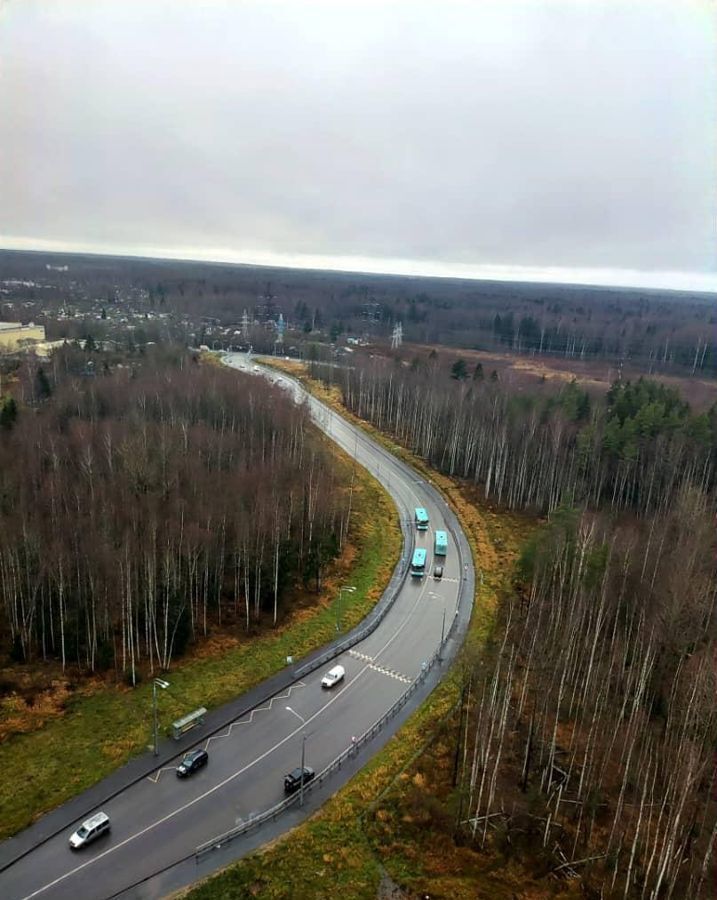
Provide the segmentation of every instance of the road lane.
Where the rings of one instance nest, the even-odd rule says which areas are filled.
[[[230,829],[283,798],[283,774],[299,764],[303,730],[307,732],[306,762],[319,771],[350,745],[352,735],[361,734],[392,705],[438,647],[445,615],[447,629],[456,608],[462,571],[454,546],[446,558],[443,580],[407,578],[385,618],[371,635],[335,660],[346,667],[346,682],[332,691],[323,691],[319,684],[325,668],[308,674],[286,691],[217,735],[199,742],[210,752],[209,765],[194,777],[179,781],[169,766],[123,792],[102,807],[112,820],[112,834],[79,854],[70,853],[67,842],[71,829],[46,842],[0,875],[1,897],[104,898],[192,853],[196,845]],[[424,506],[430,514],[430,531],[416,535],[416,545],[428,549],[427,574],[432,571],[434,530],[448,530],[440,506],[417,475],[338,416],[312,399],[308,400],[314,418],[339,445],[380,478],[391,493],[404,520],[411,520],[415,506]],[[308,721],[305,727],[286,708],[287,704]],[[288,389],[301,396],[295,384],[282,378]]]

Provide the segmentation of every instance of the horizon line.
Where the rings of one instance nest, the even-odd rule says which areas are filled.
[[[0,238],[0,251],[107,257],[282,269],[362,275],[470,281],[490,281],[672,291],[709,294],[717,292],[717,273],[687,272],[672,270],[647,271],[638,269],[480,264],[394,258],[305,254],[290,254],[261,251],[235,251],[224,248],[184,248],[137,245],[113,246],[18,238]]]

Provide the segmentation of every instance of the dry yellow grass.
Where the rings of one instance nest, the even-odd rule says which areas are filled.
[[[50,663],[45,670],[34,670],[30,665],[0,671],[5,695],[0,706],[0,764],[6,776],[0,784],[0,838],[6,837],[107,774],[134,754],[145,750],[151,731],[148,680],[133,689],[97,677],[75,682]],[[290,609],[278,628],[266,627],[260,635],[246,635],[239,626],[213,626],[209,640],[199,642],[186,657],[173,664],[171,680],[174,690],[162,696],[162,723],[171,722],[193,707],[204,705],[211,708],[247,690],[282,667],[288,653],[300,657],[335,637],[334,604],[338,585],[349,577],[359,590],[342,600],[343,627],[349,629],[369,612],[388,580],[400,553],[401,538],[394,506],[382,486],[359,471],[354,487],[354,508],[359,526],[352,530],[352,545],[346,544],[344,554],[326,571],[321,595],[297,587]],[[337,465],[345,467],[341,480],[348,482],[354,464],[337,451]],[[77,777],[68,778],[61,768],[67,755],[76,760]]]
[[[398,883],[417,895],[425,892],[433,898],[449,897],[453,900],[536,898],[546,896],[522,868],[505,867],[495,873],[496,858],[460,847],[430,829],[423,813],[406,812],[406,798],[412,793],[433,796],[435,767],[445,765],[449,755],[436,755],[430,748],[441,745],[440,728],[456,705],[460,692],[460,665],[454,667],[428,700],[378,755],[310,820],[280,840],[190,892],[192,900],[239,899],[253,895],[270,898],[334,898],[341,895],[350,900],[375,900],[382,865]],[[307,383],[312,391],[424,474],[452,501],[468,536],[480,574],[467,644],[475,653],[489,633],[500,594],[509,588],[510,572],[520,550],[537,523],[527,517],[503,513],[477,503],[478,491],[434,472],[383,435],[345,412],[338,397],[311,382],[295,363],[290,372]],[[374,822],[383,826],[379,835],[365,817],[368,810]],[[326,852],[326,846],[351,848],[344,853]],[[277,366],[286,370],[287,364],[281,360]],[[327,890],[327,879],[334,887]]]

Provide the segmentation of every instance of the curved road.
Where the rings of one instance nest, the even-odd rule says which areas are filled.
[[[436,528],[455,532],[456,522],[439,496],[410,469],[318,401],[306,395],[295,381],[278,373],[259,370],[300,399],[307,399],[314,419],[333,440],[377,477],[390,492],[404,521],[412,520],[415,506],[424,506],[430,515],[429,531],[415,533],[415,545],[427,548],[426,576],[420,579],[406,576],[387,615],[369,637],[325,666],[299,679],[278,695],[212,737],[198,737],[196,745],[209,749],[209,764],[189,779],[178,780],[173,770],[178,759],[128,787],[101,807],[111,817],[112,833],[79,853],[71,853],[67,842],[78,821],[41,844],[0,873],[0,896],[5,900],[25,898],[105,900],[191,855],[196,847],[279,802],[283,797],[283,774],[299,765],[303,742],[306,762],[319,772],[375,722],[420,674],[422,664],[434,654],[457,611],[462,578],[473,584],[470,554],[461,559],[451,535],[442,580],[433,580],[433,541]],[[346,668],[345,681],[331,691],[321,691],[320,680],[327,668],[338,662]],[[256,374],[254,361],[238,353],[224,359],[230,365]],[[124,896],[162,896],[156,883],[154,889],[133,889]],[[348,775],[331,784],[334,790]]]

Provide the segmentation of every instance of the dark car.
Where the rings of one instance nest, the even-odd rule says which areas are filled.
[[[441,579],[443,575],[443,566],[439,565],[435,565],[433,575],[434,579]]]
[[[303,769],[303,780],[302,777],[302,770],[299,766],[286,775],[284,779],[284,785],[285,793],[290,794],[294,793],[301,787],[302,783],[305,784],[310,781],[315,777],[315,772],[311,767],[305,766]]]
[[[208,761],[208,754],[206,750],[202,749],[197,749],[186,754],[177,768],[176,773],[178,777],[186,777],[192,774],[204,766]]]

